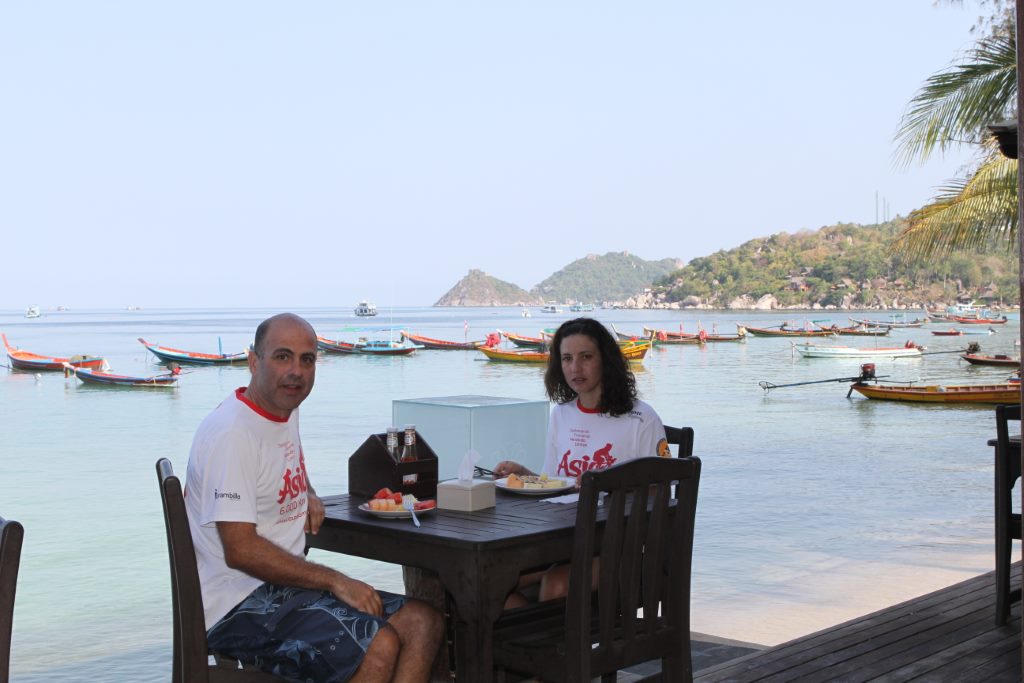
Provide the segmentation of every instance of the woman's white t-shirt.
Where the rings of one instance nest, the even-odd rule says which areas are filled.
[[[643,401],[635,400],[631,411],[618,416],[587,410],[577,400],[553,406],[549,420],[546,456],[542,473],[552,477],[573,478],[591,469],[600,469],[640,457],[655,456],[670,456],[663,423],[655,411]]]

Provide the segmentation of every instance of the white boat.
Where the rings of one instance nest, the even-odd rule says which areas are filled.
[[[362,301],[355,307],[354,312],[356,316],[365,317],[376,316],[378,313],[377,309],[375,305],[364,300]]]
[[[813,358],[888,358],[921,357],[923,348],[912,344],[900,347],[859,348],[846,346],[821,346],[808,342],[804,343],[794,344],[794,348],[804,357]]]
[[[541,311],[545,313],[561,313],[564,311],[553,304],[547,304],[542,307]]]
[[[39,306],[34,305],[28,307],[25,314],[25,318],[36,318],[41,317],[41,312]]]

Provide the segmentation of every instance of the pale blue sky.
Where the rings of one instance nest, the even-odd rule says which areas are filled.
[[[892,139],[904,107],[924,80],[973,44],[968,31],[978,8],[934,7],[932,0],[815,0],[722,2],[551,0],[493,2],[141,2],[8,2],[0,6],[0,245],[0,309],[125,306],[349,306],[366,297],[380,305],[431,305],[472,267],[527,288],[585,254],[627,250],[642,257],[691,259],[771,233],[812,229],[840,221],[874,223],[877,190],[896,215],[921,206],[968,154],[905,170],[894,166]]]

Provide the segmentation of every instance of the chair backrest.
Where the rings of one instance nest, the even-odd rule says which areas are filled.
[[[173,613],[173,683],[194,682],[206,682],[209,678],[208,653],[203,605],[195,553],[180,480],[174,474],[170,461],[162,457],[156,464],[164,515],[170,563]]]
[[[566,611],[566,666],[570,680],[590,680],[593,675],[614,671],[636,663],[682,653],[680,671],[662,671],[664,680],[688,680],[693,675],[690,654],[690,580],[695,511],[701,464],[696,457],[675,458],[640,458],[598,471],[590,470],[582,476]],[[596,608],[592,599],[593,557],[598,556],[600,563]],[[597,641],[592,644],[591,627],[597,624]],[[605,520],[602,534],[596,532],[601,517]]]
[[[0,519],[0,680],[4,681],[8,680],[10,660],[10,646],[13,627],[13,614],[17,580],[24,532],[22,525],[16,521]]]
[[[1010,438],[1008,421],[1021,421],[1021,406],[1017,404],[1004,404],[995,406],[997,445],[1001,453],[1006,454]],[[1006,461],[1009,478],[1008,485],[1012,485],[1014,480],[1020,476],[1021,468],[1020,458],[1011,458]]]
[[[678,450],[677,457],[689,457],[693,455],[694,432],[693,427],[673,427],[665,425],[665,429],[667,440],[669,444],[678,446]]]

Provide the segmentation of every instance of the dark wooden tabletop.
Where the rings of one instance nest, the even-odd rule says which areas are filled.
[[[439,510],[420,515],[421,527],[416,527],[410,519],[381,519],[357,508],[367,500],[346,495],[325,497],[326,518],[319,534],[307,537],[311,547],[428,570],[436,573],[452,600],[457,616],[455,658],[456,681],[482,683],[492,680],[492,626],[502,612],[505,598],[514,587],[521,572],[570,560],[577,505],[546,502],[543,498],[505,493],[499,489],[495,507],[474,512]]]

